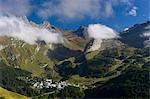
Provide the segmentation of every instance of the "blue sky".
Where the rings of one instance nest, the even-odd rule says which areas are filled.
[[[0,15],[6,15],[6,14],[18,16],[27,16],[28,19],[33,21],[37,23],[41,23],[44,21],[48,21],[53,25],[59,27],[63,29],[77,29],[79,26],[97,23],[103,24],[109,26],[118,31],[131,26],[138,23],[142,23],[149,19],[150,19],[150,10],[149,12],[150,6],[150,0],[0,0]]]

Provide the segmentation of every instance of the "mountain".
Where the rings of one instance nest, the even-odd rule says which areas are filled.
[[[88,27],[86,26],[80,26],[77,30],[73,31],[73,35],[74,34],[86,39],[87,37],[86,38],[87,34],[86,36],[87,30]]]
[[[73,30],[73,34],[74,34],[82,38],[83,40],[84,38],[87,42],[86,45],[84,49],[85,52],[90,52],[99,50],[103,50],[107,48],[110,48],[120,46],[124,44],[117,39],[118,38],[113,38],[105,37],[108,39],[103,38],[103,34],[102,37],[96,38],[90,37],[91,34],[89,34],[89,26],[80,26],[79,29],[78,29],[74,31]],[[106,36],[110,36],[113,34],[104,33],[108,35]],[[105,26],[101,25],[103,26],[99,27],[100,28],[105,28]],[[102,33],[104,31],[107,31],[107,29],[103,30],[102,29]],[[92,35],[97,35],[98,37],[98,34],[94,34]],[[93,29],[92,32],[94,31]],[[108,31],[111,32],[113,31]],[[98,25],[97,23],[96,25]]]
[[[127,30],[122,32],[121,35],[121,41],[124,43],[128,44],[129,46],[139,48],[150,47],[149,37],[150,38],[148,35],[150,34],[150,21],[148,21],[142,24],[137,24]],[[146,35],[147,32],[147,37]]]
[[[112,79],[106,83],[102,86],[98,87],[88,90],[85,92],[87,96],[85,97],[90,98],[118,98],[122,97],[126,98],[128,97],[133,98],[142,97],[140,98],[144,97],[148,99],[149,95],[149,91],[148,91],[149,85],[148,70],[139,68],[130,68],[128,69],[120,76],[113,79]],[[148,88],[146,88],[147,86]]]
[[[56,27],[47,22],[42,23],[44,24],[39,25],[29,21],[25,18],[21,19],[27,23],[27,25],[33,26],[30,28],[36,28],[36,30],[48,30],[53,34],[57,33],[63,37],[63,43],[50,43],[43,40],[39,39],[34,44],[30,44],[25,41],[17,39],[14,37],[4,36],[0,36],[0,74],[2,75],[1,80],[1,86],[11,91],[16,92],[29,97],[40,98],[51,98],[58,97],[62,98],[66,97],[77,98],[89,98],[95,97],[108,98],[108,93],[114,98],[126,97],[128,98],[136,96],[141,98],[146,98],[150,95],[146,92],[149,89],[147,79],[147,73],[149,66],[150,59],[149,50],[149,38],[147,34],[149,30],[150,20],[145,23],[136,25],[120,33],[118,38],[98,39],[100,38],[90,38],[88,35],[87,26],[82,26],[77,30],[63,30]],[[59,89],[60,85],[65,86],[63,89]],[[119,95],[116,95],[121,88],[122,88]],[[136,76],[144,78],[142,79],[137,79]],[[139,84],[141,86],[132,86],[135,84]],[[52,84],[47,81],[53,80]],[[99,92],[105,93],[101,95]],[[110,93],[114,92],[114,96]],[[140,90],[139,92],[135,90]]]

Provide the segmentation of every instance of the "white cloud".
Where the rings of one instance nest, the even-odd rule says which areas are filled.
[[[34,6],[34,2],[31,3],[32,0],[0,0],[0,15],[5,15],[24,16],[28,16],[31,12],[32,14],[33,9],[37,9],[35,13],[41,17],[46,19],[50,17],[55,16],[59,19],[58,20],[64,21],[72,19],[77,19],[75,20],[86,18],[84,17],[89,17],[94,19],[97,18],[97,19],[107,17],[112,17],[115,12],[114,7],[120,5],[124,5],[131,8],[133,5],[131,1],[133,0],[46,0],[40,3],[43,3],[39,5],[35,4]],[[135,15],[135,11],[134,9],[131,13],[134,15]]]
[[[94,17],[95,18],[96,16],[97,18],[100,12],[100,5],[99,0],[57,0],[60,1],[56,4],[53,3],[55,2],[45,2],[43,5],[43,9],[40,9],[39,11],[39,15],[43,17],[47,17],[51,16],[55,15],[53,16],[58,16],[60,18],[70,18],[68,19],[77,18],[84,18],[86,16]]]
[[[112,29],[104,25],[98,24],[90,24],[87,29],[87,37],[92,38],[94,38],[94,41],[92,45],[88,50],[87,52],[98,50],[100,47],[101,49],[101,45],[103,41],[103,40],[110,39],[118,38],[119,36],[117,32],[116,32]]]
[[[36,8],[37,13],[36,11],[35,13],[41,17],[46,19],[47,18],[54,16],[55,16],[59,19],[58,20],[64,21],[72,19],[82,19],[86,17],[89,17],[94,19],[97,18],[101,18],[114,16],[112,15],[116,13],[115,12],[114,7],[119,5],[123,5],[127,8],[131,8],[133,7],[132,0],[46,0],[42,2],[41,2],[40,6],[36,4],[34,6],[34,2],[31,3],[32,0],[0,0],[0,15],[6,15],[23,16],[27,16]],[[129,13],[134,16],[136,15],[136,9],[132,9]]]
[[[127,7],[131,7],[132,5],[132,4],[131,0],[56,0],[57,2],[48,1],[43,3],[41,8],[38,8],[38,15],[44,18],[48,18],[53,16],[57,16],[59,20],[64,21],[71,19],[82,19],[86,17],[95,18],[107,17],[111,17],[115,12],[114,10],[114,6],[123,5]]]
[[[135,7],[131,7],[133,8],[129,11],[129,15],[133,16],[137,16],[137,7],[133,6]]]
[[[95,39],[107,39],[118,38],[119,37],[117,33],[118,32],[116,32],[112,29],[104,25],[98,24],[92,24],[90,25],[89,25],[87,30],[88,32],[88,36]]]
[[[21,16],[28,15],[31,11],[32,10],[31,7],[29,0],[0,0],[0,15],[10,15]]]
[[[106,17],[108,17],[112,15],[113,15],[114,12],[113,11],[112,4],[110,2],[106,2],[105,9]]]
[[[61,35],[59,33],[55,33],[49,30],[44,28],[40,28],[32,25],[20,18],[14,17],[0,17],[0,36],[4,36],[13,37],[19,40],[21,40],[27,43],[32,44],[36,44],[36,41],[40,40],[44,41],[49,44],[50,43],[63,43],[63,39]]]

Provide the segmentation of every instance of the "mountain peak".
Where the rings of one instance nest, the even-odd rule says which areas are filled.
[[[44,21],[42,25],[40,26],[43,28],[47,28],[51,26],[51,25],[48,21]]]
[[[83,38],[86,38],[87,30],[87,26],[80,26],[77,30],[73,32],[75,34]]]

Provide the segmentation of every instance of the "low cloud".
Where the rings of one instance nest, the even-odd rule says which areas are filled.
[[[88,52],[97,50],[102,47],[101,46],[101,45],[103,41],[103,40],[110,39],[118,38],[120,36],[116,33],[118,32],[116,32],[112,29],[104,25],[98,24],[92,24],[88,26],[87,31],[87,35],[86,33],[87,37],[91,38],[95,38],[94,39],[93,45],[90,47],[91,48],[86,51]]]
[[[40,28],[36,26],[31,25],[30,23],[26,21],[21,18],[15,17],[11,17],[13,16],[9,17],[1,16],[0,19],[0,36],[14,37],[16,39],[21,40],[27,43],[32,44],[37,44],[35,43],[39,40],[45,41],[47,43],[63,43],[63,39],[61,35],[59,33],[55,33],[49,30],[44,28]]]
[[[150,40],[150,25],[145,28],[147,30],[144,34],[143,32],[143,36],[148,37],[149,37]]]
[[[146,38],[144,37],[148,38],[148,39],[144,41],[144,45],[148,46],[149,48],[150,46],[150,25],[149,25],[143,29],[145,29],[145,32],[142,34],[138,36],[142,37]]]
[[[147,28],[147,32],[144,33],[143,36],[148,37],[150,41],[150,25],[145,28],[146,30]]]
[[[118,38],[119,37],[117,33],[118,32],[116,32],[112,29],[104,25],[98,24],[93,24],[89,25],[87,30],[88,34],[88,35],[90,38],[99,39],[107,39]]]

